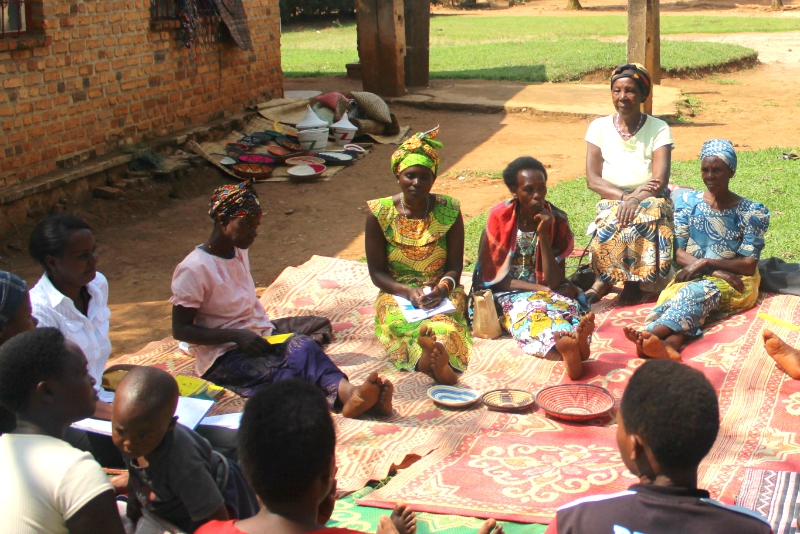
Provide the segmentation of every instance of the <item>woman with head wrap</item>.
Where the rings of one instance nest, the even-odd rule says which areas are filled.
[[[769,210],[763,205],[741,197],[729,190],[729,182],[736,172],[737,156],[730,141],[716,139],[704,143],[701,153],[701,174],[707,190],[683,192],[675,201],[675,259],[682,268],[671,283],[661,292],[657,305],[647,318],[645,330],[640,332],[625,326],[626,337],[635,344],[639,356],[679,359],[682,346],[700,336],[702,327],[710,320],[715,320],[749,309],[757,301],[760,279],[757,263],[765,243],[764,236],[769,224]]]
[[[595,223],[597,232],[590,245],[593,269],[596,275],[596,282],[586,293],[588,302],[595,303],[617,283],[625,283],[619,304],[627,305],[639,302],[643,296],[642,291],[658,291],[668,282],[672,257],[673,207],[667,191],[673,142],[669,127],[665,122],[642,113],[639,108],[651,91],[652,86],[649,72],[640,64],[627,64],[615,68],[611,80],[611,94],[616,113],[593,121],[587,132],[586,178],[588,187],[600,195]]]
[[[340,406],[345,417],[356,417],[371,409],[382,415],[391,414],[393,385],[373,372],[362,386],[353,386],[312,337],[290,331],[290,338],[267,341],[264,337],[281,333],[275,322],[271,322],[256,295],[255,286],[250,271],[248,249],[255,240],[263,213],[251,181],[216,189],[211,199],[209,214],[215,223],[209,239],[194,249],[177,267],[172,278],[173,337],[189,344],[189,353],[195,357],[198,376],[248,397],[264,386],[280,380],[299,378],[312,382],[326,394],[331,407]]]
[[[365,235],[367,260],[371,279],[380,290],[376,303],[375,330],[391,361],[401,370],[420,371],[445,384],[456,384],[459,373],[466,369],[473,345],[465,318],[467,303],[465,293],[459,282],[463,266],[464,228],[459,202],[448,196],[430,193],[439,169],[439,158],[435,150],[443,145],[436,138],[438,127],[428,132],[416,134],[400,145],[391,157],[391,167],[401,191],[398,195],[369,201]],[[408,321],[393,296],[405,297],[416,309],[429,310],[437,307],[448,297],[456,310],[415,321]]]

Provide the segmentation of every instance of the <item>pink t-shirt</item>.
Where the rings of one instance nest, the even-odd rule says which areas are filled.
[[[254,282],[250,271],[248,250],[236,248],[233,259],[226,259],[208,253],[197,247],[175,269],[172,280],[172,296],[170,301],[173,305],[198,309],[194,324],[208,328],[235,329],[249,329],[261,335],[270,335],[274,328],[256,295]],[[211,366],[218,357],[235,348],[235,342],[218,345],[189,345],[189,353],[196,358],[196,369],[199,376],[203,375]]]

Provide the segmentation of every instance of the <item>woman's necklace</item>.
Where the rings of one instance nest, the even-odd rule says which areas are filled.
[[[630,133],[626,133],[622,132],[619,122],[621,118],[620,117],[619,113],[614,115],[613,121],[615,128],[620,136],[624,138],[628,139],[634,136],[643,126],[646,119],[646,114],[640,112],[640,119],[638,124],[634,131]]]
[[[426,201],[426,205],[425,214],[422,218],[423,219],[427,218],[429,212],[430,200],[430,195],[428,195],[428,197]],[[403,200],[403,196],[401,193],[401,205],[403,212],[403,214],[405,218],[409,218],[407,214],[406,207]]]

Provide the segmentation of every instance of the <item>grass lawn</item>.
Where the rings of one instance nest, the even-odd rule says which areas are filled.
[[[790,262],[800,262],[800,220],[796,215],[800,207],[800,160],[781,160],[780,155],[790,149],[773,148],[764,150],[738,152],[738,170],[731,182],[731,189],[739,195],[764,204],[768,207],[771,213],[770,226],[766,236],[766,245],[761,258],[776,256]],[[559,183],[549,188],[547,199],[569,214],[571,228],[576,235],[576,247],[584,247],[589,239],[584,232],[595,216],[595,204],[600,197],[586,188],[584,177]],[[671,183],[704,190],[699,171],[699,160],[672,162],[671,171]],[[479,238],[486,222],[488,212],[471,218],[465,225],[465,255],[470,261],[476,257]],[[464,267],[467,271],[472,269],[471,263]],[[570,264],[575,265],[578,260],[569,260]]]
[[[431,78],[473,78],[514,80],[535,82],[576,80],[587,74],[625,61],[625,43],[598,42],[597,38],[626,34],[626,17],[621,14],[595,17],[434,17],[431,21]],[[357,60],[355,23],[350,22],[342,25],[305,27],[299,26],[285,26],[282,38],[282,63],[284,75],[289,77],[338,75],[345,73],[345,63]],[[661,34],[752,32],[766,32],[800,30],[800,19],[779,19],[752,17],[699,17],[678,16],[662,18]],[[717,65],[754,56],[751,49],[731,44],[663,41],[662,46],[662,67],[669,71],[683,70]]]

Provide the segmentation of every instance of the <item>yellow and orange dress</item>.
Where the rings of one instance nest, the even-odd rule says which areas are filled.
[[[409,219],[398,212],[391,197],[367,201],[370,210],[376,218],[387,241],[386,252],[388,259],[389,274],[398,282],[411,286],[422,287],[425,282],[438,282],[443,275],[447,254],[447,233],[456,221],[460,212],[460,204],[457,200],[444,195],[435,195],[434,207],[425,219]],[[425,324],[432,328],[437,338],[448,352],[450,364],[455,370],[465,371],[472,352],[472,341],[466,319],[467,299],[463,287],[457,286],[449,296],[457,310],[412,323],[407,322],[392,295],[381,291],[375,303],[375,332],[393,364],[400,370],[415,370],[422,350],[417,342],[420,326]]]

